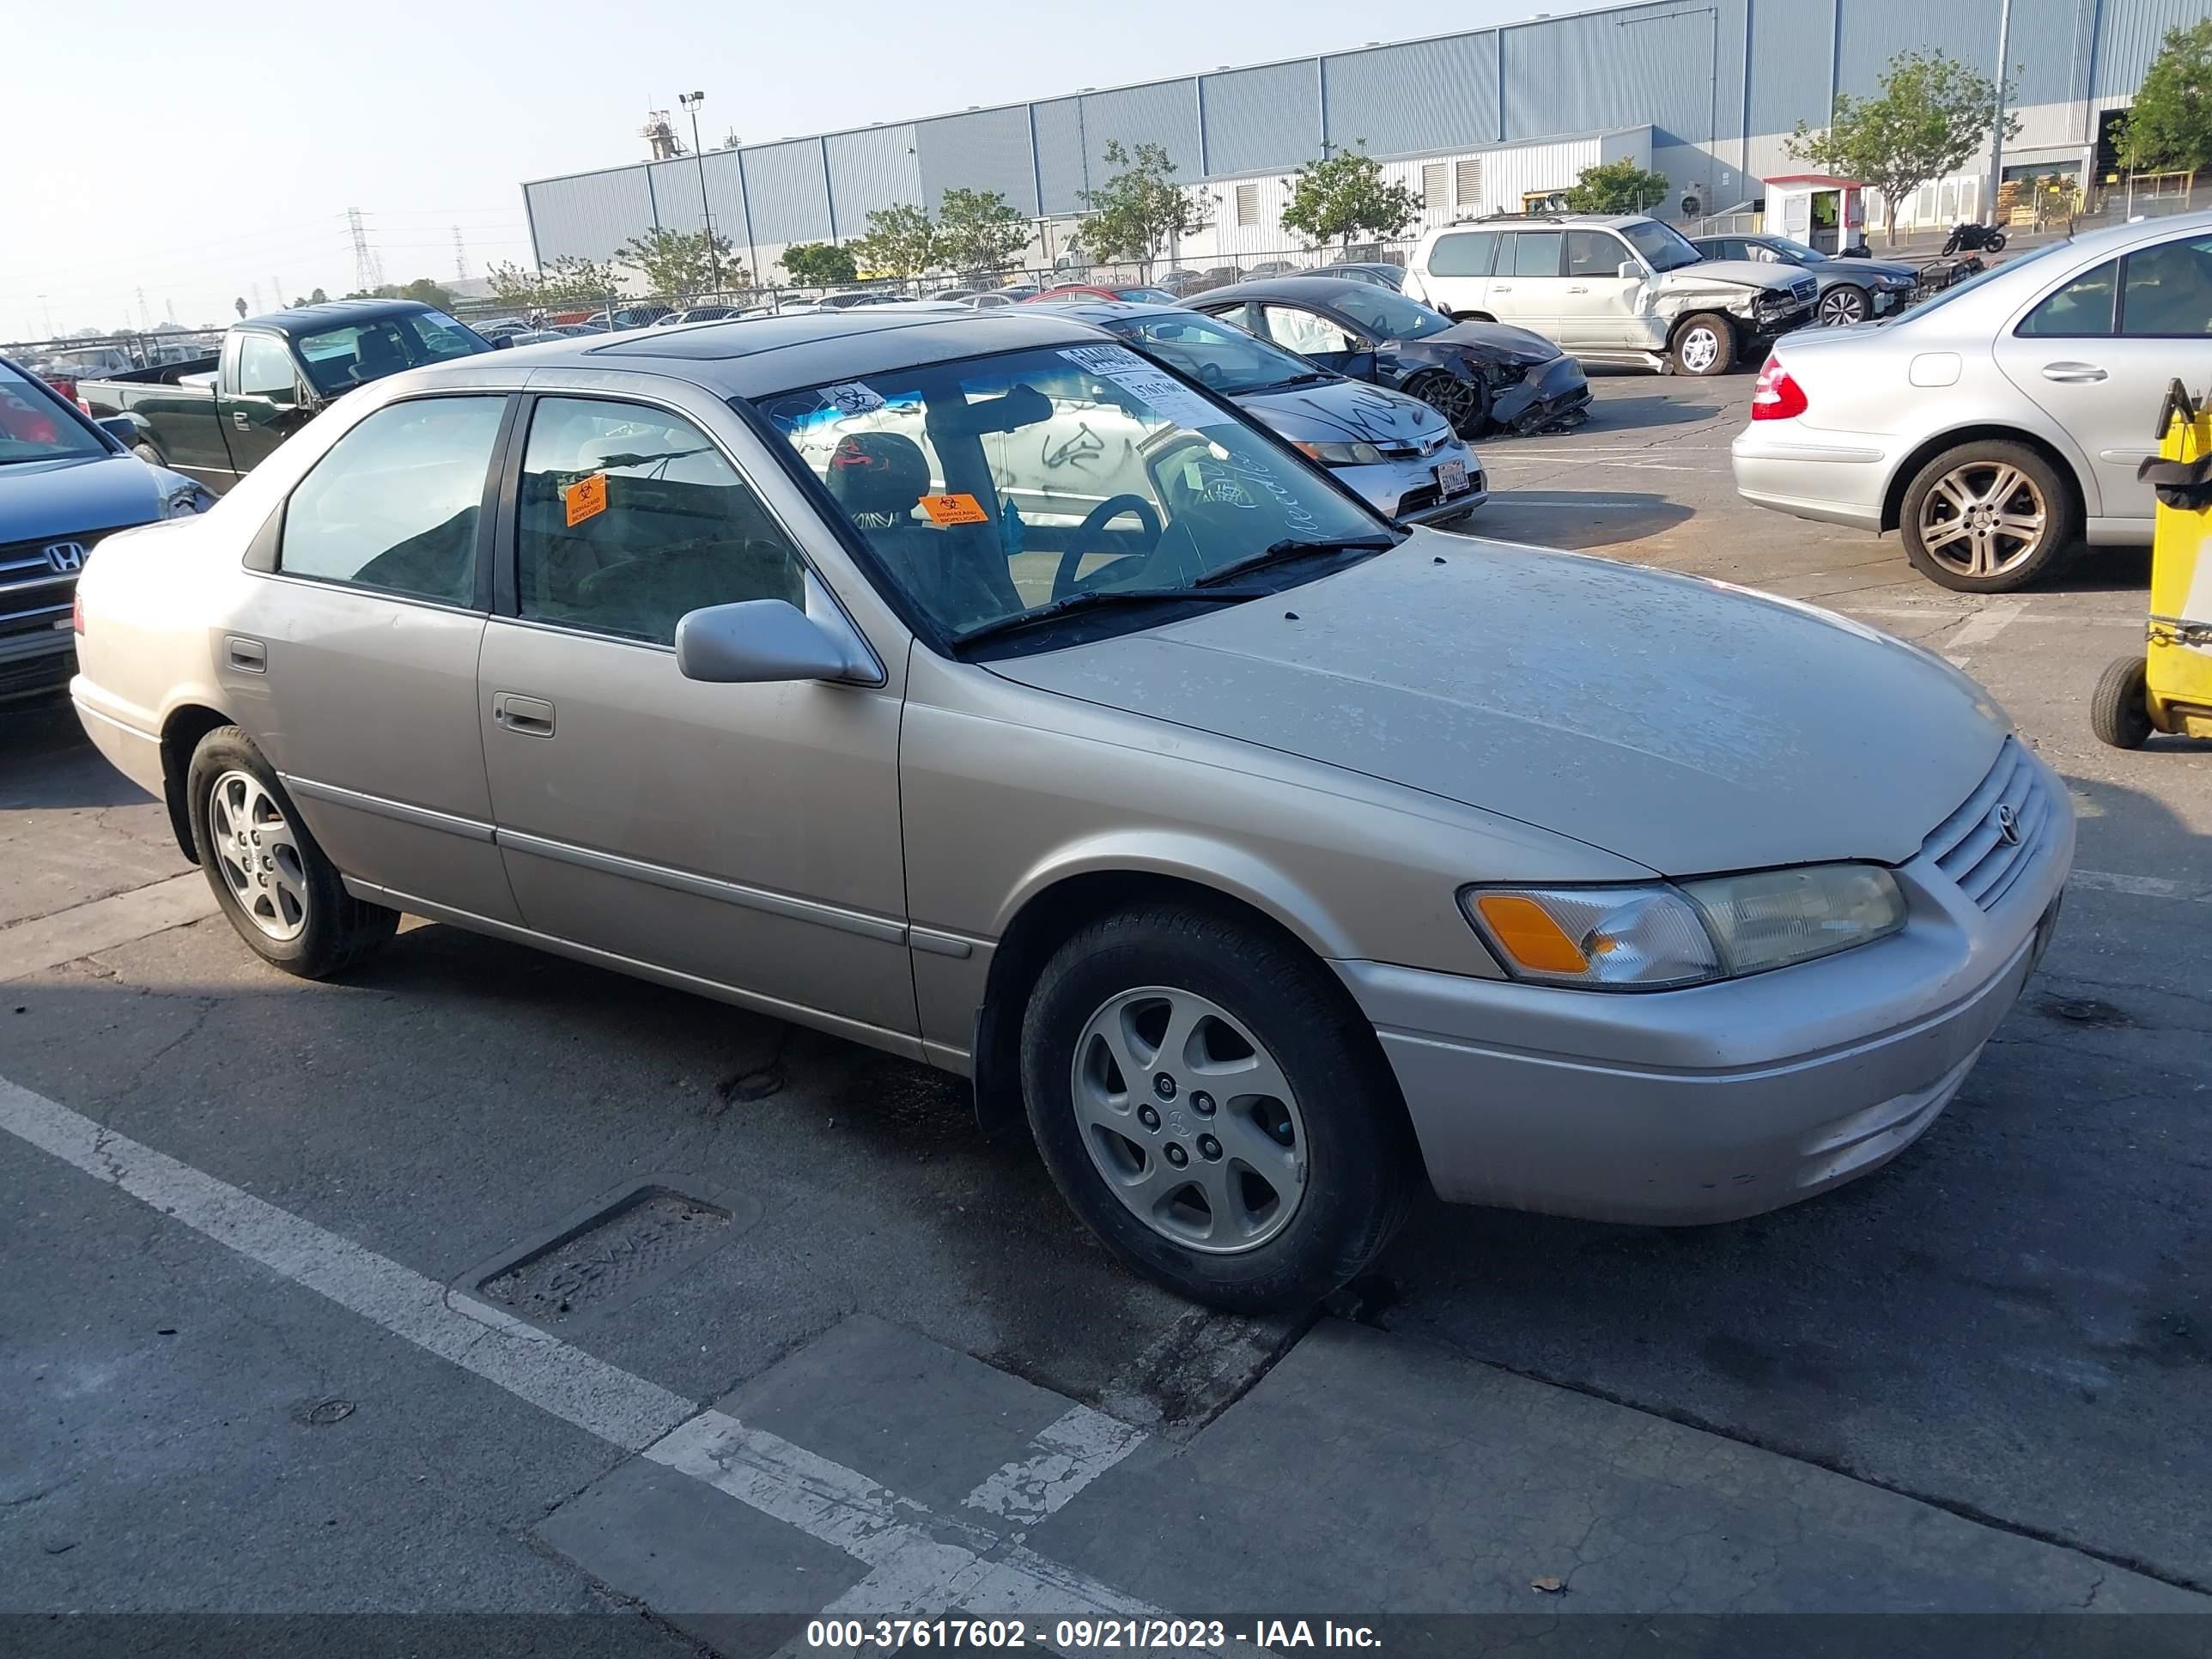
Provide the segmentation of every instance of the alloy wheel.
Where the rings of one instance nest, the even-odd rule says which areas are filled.
[[[1454,432],[1462,436],[1475,435],[1485,414],[1485,401],[1480,389],[1451,375],[1434,374],[1419,383],[1417,397],[1443,415]]]
[[[1930,560],[1959,575],[1981,580],[2001,575],[2033,558],[2045,536],[2049,512],[2039,487],[2023,470],[2007,462],[1984,460],[1962,464],[1938,479],[1922,501],[1917,528],[1921,546]]]
[[[1279,1064],[1238,1020],[1210,1000],[1180,988],[1147,986],[1109,998],[1086,1022],[1074,1046],[1071,1095],[1085,1150],[1110,1192],[1153,1231],[1184,1248],[1209,1254],[1232,1254],[1258,1248],[1279,1234],[1297,1212],[1309,1174],[1306,1129],[1288,1079]]]
[[[1679,352],[1682,367],[1692,374],[1701,374],[1711,371],[1718,360],[1721,346],[1717,334],[1711,326],[1698,325],[1686,331],[1680,340]]]
[[[1865,296],[1856,289],[1844,286],[1835,289],[1820,297],[1818,310],[1818,320],[1823,326],[1838,326],[1859,323],[1866,319],[1868,306]]]
[[[217,867],[234,900],[259,932],[275,941],[296,939],[307,924],[308,907],[307,878],[297,835],[270,794],[256,777],[242,770],[228,770],[218,777],[209,795],[208,830]]]

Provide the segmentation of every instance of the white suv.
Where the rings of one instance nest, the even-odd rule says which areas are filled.
[[[1551,216],[1498,218],[1431,229],[1408,259],[1405,292],[1461,320],[1493,320],[1534,330],[1578,357],[1638,363],[1695,375],[1720,374],[1778,335],[1814,322],[1816,279],[1795,267],[1707,259],[1672,227],[1643,216]]]

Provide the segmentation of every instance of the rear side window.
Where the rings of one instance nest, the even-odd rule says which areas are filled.
[[[2071,280],[2040,302],[2017,327],[2016,333],[2025,337],[2106,337],[2113,332],[2119,261],[2108,261]]]
[[[278,568],[286,574],[376,589],[400,596],[471,605],[476,598],[478,525],[487,474],[507,400],[499,395],[412,399],[380,409],[342,436],[290,495],[283,527]]]
[[[1522,276],[1555,276],[1560,272],[1562,234],[1558,231],[1544,232],[1521,231],[1514,234],[1510,258],[1500,258],[1498,275],[1510,274]]]
[[[1486,276],[1491,274],[1499,237],[1496,232],[1463,232],[1440,236],[1431,250],[1427,267],[1430,273],[1438,276],[1465,277]]]
[[[645,642],[672,645],[677,623],[691,610],[765,598],[804,605],[804,562],[752,490],[703,432],[682,416],[649,406],[597,399],[544,398],[537,404],[526,453],[520,496],[518,597],[521,616]]]

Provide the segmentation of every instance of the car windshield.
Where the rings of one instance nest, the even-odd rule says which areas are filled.
[[[1771,236],[1764,239],[1764,245],[1774,251],[1785,261],[1804,267],[1828,261],[1828,256],[1808,246],[1785,237]]]
[[[1697,263],[1704,257],[1692,243],[1670,227],[1650,220],[1633,220],[1618,228],[1653,270],[1662,272]]]
[[[1237,581],[1236,588],[1201,587],[1202,578],[1285,544],[1387,545],[1388,526],[1272,436],[1118,343],[1023,349],[954,362],[889,369],[847,383],[811,386],[756,399],[753,405],[821,481],[890,582],[954,641],[1084,594],[1098,596],[1092,607],[1068,612],[1088,626],[1139,626],[1182,614],[1195,604],[1243,595],[1247,579],[1263,591],[1334,568],[1318,557]],[[1068,626],[1049,623],[1004,635],[1006,650],[1069,643]]]
[[[1877,326],[1888,327],[1907,320],[1918,321],[1996,277],[2019,270],[2022,265],[2075,246],[2069,238],[2046,244],[1993,264],[1962,281],[1937,292],[1906,310],[1880,320]]]
[[[48,387],[0,363],[0,465],[27,462],[102,458],[110,452],[64,408]]]
[[[1115,296],[1121,301],[1133,303],[1171,304],[1176,302],[1176,296],[1157,288],[1127,288],[1115,290]]]
[[[1111,331],[1135,343],[1187,375],[1228,397],[1242,396],[1292,383],[1308,383],[1329,377],[1312,363],[1232,326],[1195,313],[1178,312],[1171,315],[1115,318],[1103,324]]]
[[[1332,297],[1330,306],[1380,337],[1393,340],[1419,339],[1453,326],[1451,319],[1379,284]]]
[[[388,317],[301,337],[296,349],[316,389],[327,397],[404,370],[489,350],[489,343],[449,315],[433,310]]]

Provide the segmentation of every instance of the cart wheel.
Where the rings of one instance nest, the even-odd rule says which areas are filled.
[[[2140,749],[2154,730],[2147,702],[2147,659],[2141,655],[2116,659],[2104,672],[2092,696],[2091,723],[2097,738],[2118,749]]]

